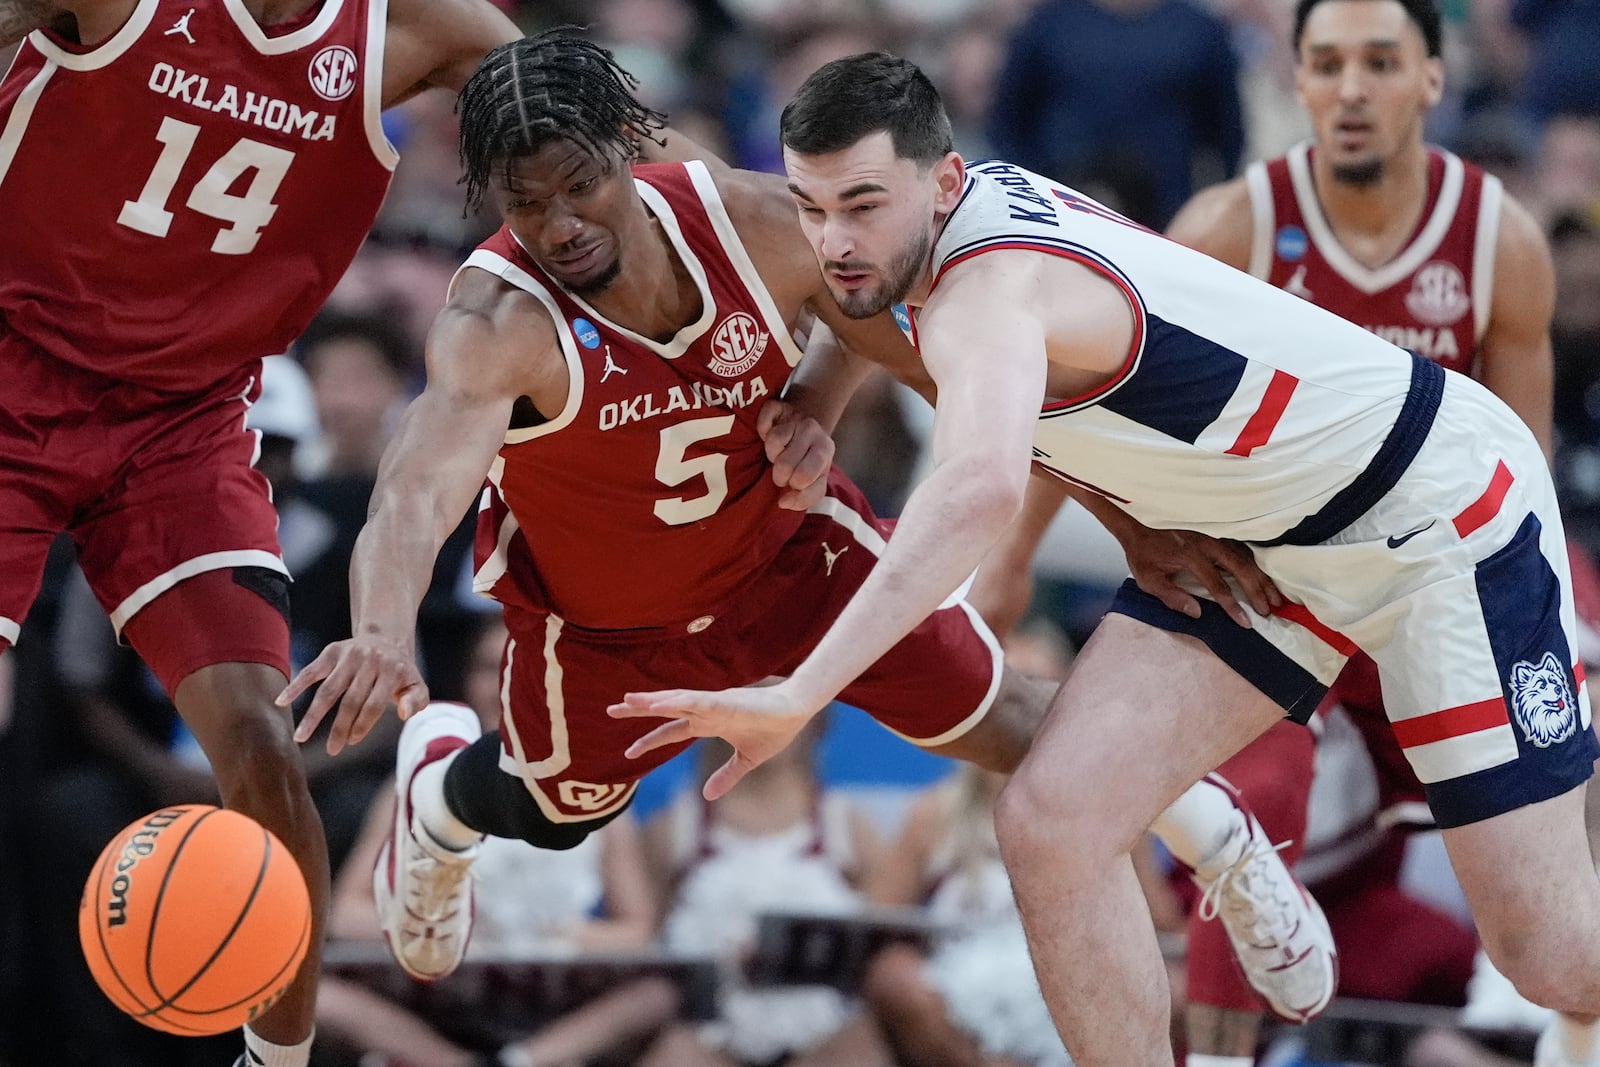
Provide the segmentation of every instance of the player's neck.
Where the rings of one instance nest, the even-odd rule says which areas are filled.
[[[1419,224],[1428,199],[1428,152],[1418,143],[1414,149],[1403,151],[1386,161],[1382,174],[1372,183],[1358,184],[1338,181],[1324,156],[1314,157],[1313,170],[1318,204],[1340,244],[1360,263],[1373,269],[1388,261],[1403,248]]]
[[[267,28],[294,20],[319,4],[322,0],[243,0],[245,7],[260,25]]]
[[[626,250],[624,269],[614,282],[602,293],[591,299],[594,308],[612,322],[659,342],[667,342],[682,329],[698,319],[703,309],[700,289],[657,220],[642,210],[637,225],[632,227],[623,243]]]

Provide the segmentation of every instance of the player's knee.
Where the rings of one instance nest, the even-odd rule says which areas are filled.
[[[1037,854],[1041,849],[1048,848],[1050,839],[1061,829],[1056,817],[1070,818],[1070,811],[1062,801],[1062,792],[1052,784],[1043,780],[1035,765],[1019,769],[1006,784],[996,799],[994,820],[1001,850],[1009,864],[1020,858]]]
[[[225,789],[232,781],[279,782],[298,781],[303,778],[301,757],[292,735],[292,727],[287,718],[243,697],[208,710],[209,724],[194,723],[193,728],[220,783]]]
[[[1593,969],[1586,954],[1576,959],[1571,948],[1556,944],[1546,944],[1539,934],[1527,927],[1499,933],[1486,929],[1480,931],[1485,951],[1494,965],[1525,999],[1551,1009],[1593,1013],[1594,1007],[1585,994],[1593,984]]]

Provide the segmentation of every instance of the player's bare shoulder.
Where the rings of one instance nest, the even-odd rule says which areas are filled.
[[[551,419],[565,407],[571,376],[550,313],[535,297],[485,270],[469,266],[456,277],[446,304],[435,319],[428,341],[429,383],[484,396],[529,398],[542,416]]]
[[[742,170],[728,169],[714,175],[726,209],[761,278],[786,318],[791,322],[801,307],[826,292],[814,253],[801,231],[794,203],[783,178],[774,174]]]
[[[513,22],[487,0],[389,0],[386,29],[383,80],[383,107],[392,106],[424,89],[435,86],[459,90],[487,53],[500,44],[517,39],[522,35]]]
[[[6,49],[37,29],[47,28],[88,47],[99,44],[116,32],[132,13],[137,0],[0,0],[0,50]]]
[[[1167,229],[1167,237],[1239,269],[1249,269],[1253,236],[1253,216],[1249,189],[1245,179],[1239,178],[1212,186],[1199,192],[1184,205]]]

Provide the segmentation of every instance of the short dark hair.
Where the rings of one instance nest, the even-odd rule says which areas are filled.
[[[805,155],[822,155],[846,149],[866,136],[883,130],[890,134],[896,155],[927,167],[954,150],[951,125],[937,89],[915,64],[886,52],[856,54],[824,64],[807,79],[781,114],[780,129],[782,145]]]
[[[1442,19],[1437,0],[1396,0],[1422,35],[1428,56],[1436,58],[1442,54]],[[1298,0],[1294,16],[1292,39],[1293,50],[1298,54],[1305,27],[1311,11],[1326,0]]]
[[[480,206],[494,168],[534,153],[553,140],[568,139],[601,157],[634,155],[637,137],[652,137],[666,124],[666,116],[640,103],[633,95],[638,80],[617,64],[611,52],[575,33],[573,27],[562,27],[501,45],[489,52],[464,86],[457,105],[460,116],[460,154],[469,208]]]

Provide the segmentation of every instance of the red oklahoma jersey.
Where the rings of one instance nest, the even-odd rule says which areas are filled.
[[[537,297],[553,318],[570,374],[571,387],[562,413],[547,422],[509,432],[489,476],[478,526],[476,587],[512,607],[552,613],[580,627],[607,631],[683,623],[689,627],[758,579],[802,521],[802,513],[782,510],[755,423],[761,404],[780,393],[800,353],[735,232],[708,171],[700,163],[635,166],[636,186],[700,291],[702,314],[668,341],[657,342],[616,325],[544,274],[505,228],[474,252],[465,265],[486,270]]]
[[[62,360],[116,379],[167,391],[201,391],[263,356],[285,350],[315,314],[352,259],[378,211],[397,157],[380,128],[381,80],[386,8],[384,0],[326,0],[297,24],[264,32],[239,0],[141,0],[121,30],[99,45],[85,50],[41,30],[26,38],[0,88],[0,214],[8,220],[0,251],[0,311],[7,327]]]
[[[1312,146],[1300,143],[1279,159],[1253,165],[1246,173],[1255,230],[1249,272],[1456,372],[1475,373],[1478,344],[1488,323],[1502,190],[1499,180],[1442,149],[1429,148],[1427,200],[1416,230],[1397,254],[1377,269],[1361,265],[1340,245],[1317,200],[1311,169]]]

